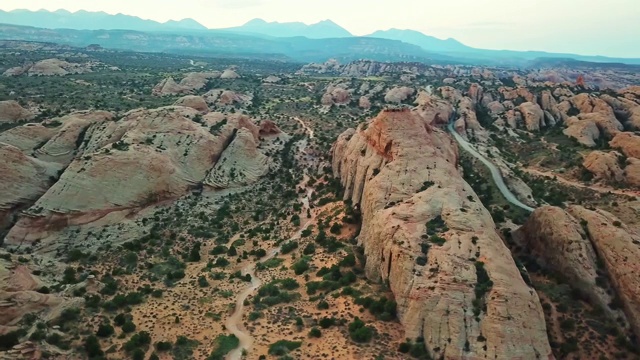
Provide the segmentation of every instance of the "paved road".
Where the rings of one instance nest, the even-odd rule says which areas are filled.
[[[498,168],[491,162],[478,152],[459,134],[455,130],[453,126],[453,122],[450,122],[448,126],[448,130],[463,149],[478,159],[488,167],[491,173],[493,179],[499,190],[507,201],[512,204],[529,212],[533,212],[534,208],[530,207],[518,200],[514,194],[509,190]]]

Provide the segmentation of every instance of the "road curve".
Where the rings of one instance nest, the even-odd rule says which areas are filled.
[[[489,168],[494,182],[506,200],[510,203],[529,212],[533,212],[535,209],[523,203],[519,200],[516,197],[508,188],[499,170],[496,166],[477,151],[459,134],[455,130],[452,122],[450,122],[447,128],[462,148],[473,156],[478,159]]]

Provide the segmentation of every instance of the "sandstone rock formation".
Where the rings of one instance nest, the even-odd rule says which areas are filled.
[[[279,77],[272,75],[269,76],[263,79],[263,82],[267,83],[271,83],[272,84],[280,82],[282,79]]]
[[[16,101],[12,100],[6,101],[0,101],[0,124],[5,123],[12,123],[17,121],[28,120],[33,118],[34,116],[29,110],[25,109]]]
[[[343,105],[349,103],[351,99],[351,95],[349,91],[342,86],[337,86],[331,85],[327,87],[324,95],[323,95],[321,100],[321,104],[325,106],[330,106],[335,104],[338,105]]]
[[[230,90],[217,89],[213,89],[204,94],[203,97],[207,104],[218,106],[244,105],[250,103],[253,97],[250,95],[241,94]]]
[[[629,132],[621,132],[614,137],[608,144],[613,148],[618,149],[624,154],[629,157],[640,159],[640,136],[634,134]]]
[[[516,100],[520,98],[527,102],[537,103],[537,99],[535,95],[530,92],[526,87],[511,88],[507,87],[499,87],[498,91],[502,96],[506,100],[512,100],[510,101]]]
[[[69,307],[82,305],[83,299],[66,297],[52,294],[43,294],[35,290],[45,285],[38,277],[33,275],[31,270],[25,265],[13,261],[0,258],[0,335],[11,330],[16,330],[20,321],[26,314],[40,312],[40,318],[46,321],[54,319],[58,317],[63,309]]]
[[[588,147],[592,147],[596,146],[596,141],[600,138],[601,134],[599,129],[595,122],[586,121],[582,121],[576,117],[571,117],[564,121],[567,127],[563,130],[564,134],[570,137],[574,138],[580,143]]]
[[[211,79],[221,77],[220,72],[193,72],[185,75],[185,77],[181,80],[179,84],[171,77],[165,78],[152,89],[152,94],[158,96],[186,94],[199,90],[206,86],[207,82]]]
[[[169,95],[189,93],[189,90],[177,84],[172,77],[168,77],[160,82],[154,87],[152,91],[153,95],[160,96]]]
[[[0,163],[0,188],[0,233],[13,223],[13,210],[19,210],[22,206],[31,204],[47,191],[57,176],[58,171],[62,169],[62,165],[45,162],[26,155],[19,149],[13,146],[0,142],[0,158],[3,160]]]
[[[471,100],[472,100],[474,105],[476,105],[480,104],[483,98],[484,89],[479,84],[475,83],[472,83],[468,91],[468,95]]]
[[[539,264],[565,277],[568,282],[589,296],[592,301],[608,311],[614,318],[620,316],[607,307],[613,298],[604,289],[596,284],[596,279],[600,276],[598,266],[598,259],[597,254],[585,231],[578,220],[558,207],[545,206],[536,209],[526,222],[513,236],[516,241],[534,256]]]
[[[590,94],[583,93],[575,96],[559,104],[558,108],[562,113],[565,120],[570,116],[570,111],[577,111],[577,117],[580,121],[587,122],[592,122],[597,125],[602,134],[610,138],[614,137],[617,133],[624,130],[623,126],[616,118],[613,110],[605,101]]]
[[[363,109],[368,109],[371,107],[371,103],[368,96],[361,96],[359,99],[359,107]]]
[[[640,275],[636,259],[640,258],[640,248],[636,244],[640,241],[640,237],[613,215],[603,210],[589,210],[580,206],[569,206],[566,212],[556,208],[547,208],[537,209],[519,233],[535,254],[539,254],[546,263],[574,280],[579,287],[601,302],[607,299],[597,286],[590,285],[594,282],[594,270],[597,271],[597,258],[603,263],[606,275],[623,304],[623,310],[627,317],[636,336],[640,338]]]
[[[601,180],[612,181],[620,183],[624,181],[624,173],[620,166],[620,154],[616,152],[593,151],[583,160],[583,166],[594,175],[596,179]]]
[[[187,89],[191,91],[195,90],[199,90],[205,87],[207,83],[210,79],[214,79],[221,76],[221,72],[193,72],[187,74],[179,83],[180,86]]]
[[[404,86],[400,87],[395,87],[389,90],[386,94],[384,98],[385,102],[392,103],[400,103],[404,101],[415,93],[415,90],[412,88]]]
[[[501,103],[497,101],[493,101],[493,102],[487,104],[487,106],[486,106],[489,111],[490,115],[495,116],[493,117],[498,116],[506,111],[506,110],[505,106]]]
[[[199,113],[196,109],[185,107],[166,107],[152,110],[135,110],[128,113],[119,121],[90,121],[84,132],[84,140],[78,141],[81,137],[78,123],[82,118],[64,125],[69,131],[61,130],[48,141],[42,149],[47,148],[48,160],[61,163],[70,152],[67,147],[73,144],[79,147],[75,156],[58,181],[42,195],[6,236],[6,242],[13,245],[43,240],[64,226],[88,224],[114,212],[129,212],[163,200],[176,198],[202,183],[221,157],[240,129],[247,129],[254,139],[258,139],[258,128],[249,118],[240,115],[228,116],[218,113],[211,113],[202,117],[201,123],[192,121]],[[256,143],[247,141],[244,133],[225,157],[230,164],[246,162],[242,151],[253,151],[249,157],[263,158],[255,154]],[[245,169],[247,182],[256,177]],[[65,157],[53,156],[62,151]]]
[[[205,180],[205,184],[209,185],[215,188],[228,188],[246,185],[254,182],[267,173],[269,169],[268,161],[268,157],[261,153],[257,149],[257,139],[251,131],[245,128],[241,128],[236,134],[230,145],[225,149],[220,158]]]
[[[414,111],[422,117],[430,126],[447,125],[453,113],[453,107],[449,103],[434,96],[430,96],[425,92],[421,92],[416,100],[417,106]]]
[[[546,125],[544,119],[545,116],[543,111],[538,104],[536,104],[529,102],[526,102],[517,107],[517,109],[522,115],[526,127],[528,131],[537,131]]]
[[[203,97],[199,96],[191,95],[186,96],[182,97],[175,102],[173,106],[183,106],[192,108],[202,113],[207,113],[209,110],[209,108]]]
[[[334,174],[345,186],[345,197],[360,207],[362,214],[362,229],[358,239],[367,257],[365,272],[370,279],[383,281],[388,284],[398,304],[399,317],[405,328],[407,338],[423,337],[432,358],[500,358],[552,358],[541,307],[535,291],[525,284],[509,252],[498,235],[491,217],[471,188],[461,177],[456,167],[458,146],[445,133],[430,126],[419,116],[409,111],[382,112],[366,127],[348,130],[339,137],[332,150]]]
[[[224,71],[220,76],[221,79],[235,79],[240,78],[240,76],[237,72],[232,69],[228,69]]]
[[[260,124],[259,133],[261,136],[270,135],[276,135],[282,133],[282,132],[273,121],[269,120],[262,120]]]

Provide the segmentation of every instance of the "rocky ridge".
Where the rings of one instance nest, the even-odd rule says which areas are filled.
[[[525,284],[509,252],[498,235],[491,217],[471,188],[461,177],[456,167],[457,149],[451,139],[429,125],[418,114],[405,110],[383,112],[369,123],[347,131],[340,136],[332,149],[334,175],[340,179],[345,189],[345,197],[360,207],[362,214],[362,228],[358,241],[363,247],[367,258],[365,270],[368,278],[388,283],[398,303],[398,313],[408,338],[423,337],[432,357],[457,358],[552,358],[541,306],[535,291]]]

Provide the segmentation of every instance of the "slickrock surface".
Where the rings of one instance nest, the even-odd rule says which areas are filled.
[[[28,110],[23,108],[17,101],[11,100],[5,101],[0,101],[0,124],[8,122],[10,123],[18,121],[27,120],[33,118],[33,114]]]
[[[246,185],[254,182],[267,173],[269,168],[268,163],[268,157],[261,153],[257,149],[257,140],[251,132],[247,128],[242,128],[236,134],[232,142],[224,151],[220,159],[205,180],[206,184],[216,188],[227,188]]]
[[[640,337],[640,270],[637,260],[640,256],[639,236],[613,215],[603,210],[589,210],[583,207],[575,205],[568,207],[567,211],[555,208],[544,208],[536,210],[520,232],[528,238],[528,244],[552,265],[585,286],[595,298],[605,299],[596,285],[590,285],[593,281],[594,253],[602,262],[612,284],[623,304],[623,309],[631,325],[636,337]],[[590,246],[595,252],[591,251]]]
[[[221,157],[240,129],[247,130],[239,133],[240,139],[226,157],[229,163],[250,164],[256,147],[256,142],[242,142],[246,132],[257,141],[259,128],[247,117],[239,115],[227,117],[223,114],[213,113],[203,116],[200,123],[193,121],[199,114],[197,110],[185,107],[165,107],[151,110],[133,110],[118,121],[94,122],[86,130],[84,139],[79,145],[78,156],[73,160],[57,182],[29,209],[29,215],[22,217],[7,235],[6,242],[10,244],[28,243],[40,239],[62,227],[72,224],[87,224],[116,211],[130,211],[161,201],[181,196],[205,180],[208,174]],[[257,167],[264,158],[254,156],[261,161],[244,170],[247,181],[263,174]],[[62,144],[79,144],[70,136]],[[47,144],[54,142],[55,136]],[[252,154],[242,154],[248,150]]]
[[[545,321],[536,292],[525,284],[509,252],[498,235],[491,217],[471,188],[461,177],[456,167],[457,147],[451,138],[441,131],[431,127],[419,116],[408,111],[382,113],[367,125],[341,134],[333,148],[333,170],[346,189],[345,198],[360,206],[363,220],[359,243],[364,246],[366,258],[366,273],[369,278],[386,282],[395,296],[398,306],[399,317],[405,328],[407,338],[423,337],[433,357],[451,359],[468,358],[529,359],[553,357],[547,338]],[[487,285],[482,268],[486,270],[492,284],[487,293],[474,303],[479,280]],[[433,233],[445,239],[432,241],[422,237],[433,239]]]
[[[584,159],[583,166],[589,171],[598,179],[620,182],[624,181],[624,173],[620,166],[620,154],[616,152],[593,151]]]
[[[208,106],[203,97],[194,95],[187,95],[177,100],[174,104],[176,106],[183,106],[192,108],[202,113],[207,113],[209,110]]]
[[[0,163],[0,188],[0,229],[5,228],[9,221],[8,218],[12,209],[36,200],[47,191],[52,182],[51,178],[55,179],[55,177],[62,166],[55,164],[42,161],[26,155],[16,147],[2,143],[0,143],[0,157],[2,160]]]
[[[598,257],[586,232],[581,226],[580,221],[558,207],[546,206],[535,210],[528,220],[513,236],[518,241],[533,255],[540,264],[566,277],[567,281],[589,295],[592,300],[604,309],[609,309],[609,314],[614,312],[607,307],[613,298],[601,287],[596,284],[598,265]]]

